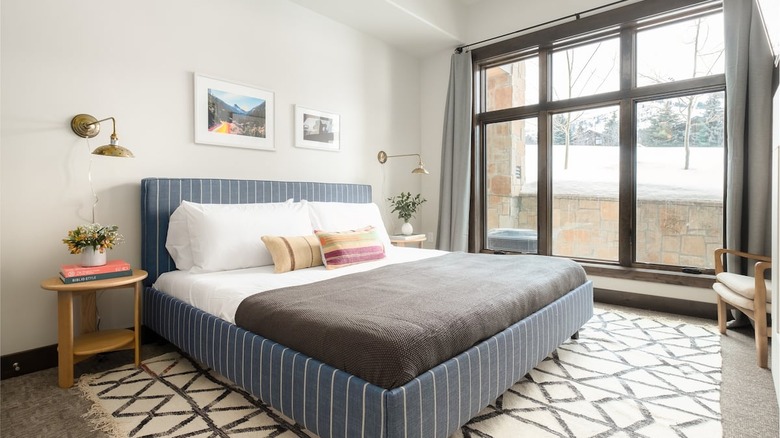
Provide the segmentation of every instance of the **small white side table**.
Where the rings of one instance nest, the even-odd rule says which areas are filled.
[[[422,248],[423,244],[427,239],[426,234],[418,234],[414,235],[389,235],[391,243],[395,246],[402,247],[409,246],[414,243],[418,248]]]

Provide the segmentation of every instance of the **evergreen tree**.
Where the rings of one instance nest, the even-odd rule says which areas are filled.
[[[642,144],[646,146],[682,146],[685,129],[685,121],[678,111],[673,108],[672,101],[669,99],[655,102],[653,106],[656,106],[648,117],[649,126],[639,130],[639,139]]]
[[[566,130],[570,128],[565,115],[561,114],[555,114],[553,117],[553,145],[565,145],[567,137]]]
[[[604,138],[603,145],[606,146],[619,146],[619,125],[617,117],[617,111],[614,111],[606,121],[604,125],[603,138]]]
[[[699,137],[701,141],[699,146],[716,147],[723,147],[724,143],[724,135],[725,123],[724,116],[725,112],[724,101],[724,93],[710,93],[707,98],[701,105],[703,112],[701,119],[702,128]]]

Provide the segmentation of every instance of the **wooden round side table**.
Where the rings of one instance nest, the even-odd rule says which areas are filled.
[[[49,278],[41,282],[41,288],[58,292],[58,383],[61,388],[70,388],[73,384],[73,365],[98,353],[126,349],[135,349],[135,366],[140,366],[141,295],[143,288],[142,282],[149,275],[143,270],[133,270],[132,275],[108,279],[66,284],[58,277]],[[123,288],[134,288],[134,330],[118,329],[97,331],[95,292],[102,290],[113,290]],[[73,296],[81,296],[81,334],[74,337],[73,306]]]

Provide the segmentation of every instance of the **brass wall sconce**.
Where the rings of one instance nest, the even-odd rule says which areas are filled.
[[[113,132],[111,135],[109,144],[97,147],[91,154],[106,156],[130,158],[134,157],[133,153],[128,149],[118,144],[118,138],[116,134],[116,123],[114,117],[110,117],[100,120],[88,114],[77,114],[71,121],[71,127],[74,133],[80,137],[85,138],[93,138],[99,134],[100,130],[100,122],[111,119],[113,126]]]
[[[96,137],[100,131],[100,122],[111,120],[113,125],[113,131],[110,138],[110,143],[107,145],[100,146],[93,150],[90,154],[106,156],[129,158],[134,158],[133,153],[128,149],[118,144],[118,137],[116,134],[116,123],[114,118],[110,117],[100,120],[88,114],[78,114],[71,119],[71,127],[74,133],[80,137],[87,139]],[[96,223],[96,209],[99,199],[94,189],[92,179],[92,159],[90,158],[89,162],[88,179],[91,193],[93,198],[92,211],[92,223]],[[88,140],[86,145],[89,146]]]
[[[429,171],[424,167],[420,154],[409,154],[393,155],[389,155],[384,151],[380,151],[377,156],[378,161],[382,164],[385,164],[388,158],[397,157],[416,156],[418,159],[418,166],[413,169],[411,173],[416,174],[429,174]]]

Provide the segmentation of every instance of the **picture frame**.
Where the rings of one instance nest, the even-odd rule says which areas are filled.
[[[321,111],[298,105],[295,105],[295,121],[294,125],[295,133],[295,146],[301,148],[316,149],[330,151],[340,151],[340,117],[338,114]]]
[[[231,82],[195,73],[194,78],[194,131],[195,143],[261,150],[275,150],[274,139],[274,93],[253,86]]]

